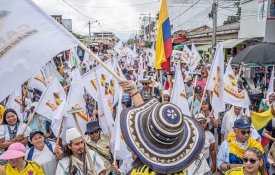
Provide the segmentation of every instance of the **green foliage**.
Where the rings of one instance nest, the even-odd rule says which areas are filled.
[[[237,9],[237,11],[236,15],[230,16],[228,16],[226,22],[225,20],[223,24],[226,25],[224,24],[229,24],[233,23],[238,22],[240,21],[241,13],[241,11],[240,2],[235,2],[234,5]]]

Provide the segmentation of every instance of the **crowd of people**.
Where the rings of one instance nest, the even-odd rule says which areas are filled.
[[[140,49],[138,58],[129,64],[126,58],[122,57],[117,61],[126,80],[118,81],[124,92],[122,99],[123,108],[120,121],[123,138],[128,147],[129,154],[121,160],[115,157],[111,149],[111,138],[103,132],[98,120],[102,112],[91,95],[86,92],[85,98],[89,120],[83,135],[78,128],[70,128],[65,131],[63,140],[53,133],[51,126],[52,122],[46,117],[33,112],[43,92],[29,87],[27,83],[22,86],[24,97],[20,114],[14,109],[6,107],[6,100],[1,102],[0,115],[2,122],[0,126],[0,175],[6,174],[11,175],[23,174],[34,175],[67,175],[116,174],[120,175],[173,174],[192,175],[215,174],[238,175],[258,175],[275,174],[275,120],[271,118],[260,134],[253,125],[252,111],[233,104],[227,104],[227,110],[219,114],[219,118],[214,117],[215,106],[211,106],[211,92],[206,90],[207,79],[211,68],[211,63],[208,59],[202,60],[195,72],[191,72],[188,65],[184,62],[171,62],[171,72],[155,70],[146,60],[146,52]],[[180,68],[184,82],[185,95],[187,99],[191,116],[185,116],[179,107],[170,102],[172,89],[175,82],[175,70],[178,65]],[[270,116],[275,115],[275,110],[273,106],[275,98],[275,92],[269,92],[266,99],[263,99],[259,106],[258,113],[270,112]],[[65,80],[64,89],[71,82],[70,77],[67,73],[62,72],[62,66],[67,63],[65,58],[62,63],[56,63],[59,71]],[[85,74],[96,66],[81,62],[80,66],[81,74]],[[118,104],[114,104],[111,111],[115,120]],[[269,144],[265,147],[262,143],[263,139],[269,139]],[[143,60],[143,66],[139,61],[141,56]],[[140,72],[140,65],[145,69]],[[109,59],[106,55],[104,59]]]

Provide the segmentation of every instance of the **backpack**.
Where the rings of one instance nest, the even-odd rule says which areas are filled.
[[[32,160],[33,155],[34,151],[34,147],[35,146],[31,147],[29,152],[27,156],[27,160]],[[49,141],[45,141],[45,144],[53,154],[54,154],[53,150],[52,145]]]

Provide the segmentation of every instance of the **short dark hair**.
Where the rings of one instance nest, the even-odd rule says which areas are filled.
[[[15,110],[10,108],[9,108],[7,109],[6,109],[3,115],[3,119],[2,124],[6,124],[7,125],[8,124],[6,119],[7,113],[11,112],[15,114],[17,118],[17,123],[19,123],[20,122],[17,114]]]

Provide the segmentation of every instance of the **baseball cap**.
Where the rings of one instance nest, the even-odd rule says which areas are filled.
[[[234,123],[234,127],[233,128],[245,129],[250,128],[251,128],[251,124],[250,123],[247,119],[243,118],[241,118],[237,119]]]
[[[32,130],[30,134],[30,139],[31,141],[35,134],[36,135],[38,133],[40,133],[43,137],[44,135],[45,134],[41,131],[37,130]]]
[[[24,157],[25,155],[26,148],[25,147],[22,143],[21,143],[18,142],[14,143],[9,146],[7,151],[5,151],[1,156],[0,154],[0,159],[5,160],[15,159],[17,158]]]

